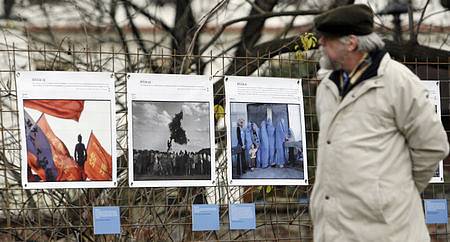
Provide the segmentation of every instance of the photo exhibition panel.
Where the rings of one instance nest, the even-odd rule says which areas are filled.
[[[225,78],[227,136],[228,180],[231,185],[308,185],[305,129],[302,84],[300,79],[253,77],[239,77],[229,76]]]
[[[425,87],[427,91],[427,96],[430,101],[434,105],[434,109],[438,116],[441,117],[440,88],[440,82],[435,80],[426,80],[422,81],[422,83]],[[430,183],[443,183],[444,181],[443,163],[442,159],[439,163],[438,167],[430,181]]]
[[[23,187],[27,189],[40,188],[88,188],[113,187],[117,185],[117,179],[115,113],[115,93],[114,82],[115,78],[113,73],[73,72],[16,71],[21,143],[22,168],[21,173]]]
[[[211,79],[207,76],[181,75],[147,74],[130,74],[127,77],[128,102],[129,182],[130,187],[172,187],[195,186],[213,186],[215,181],[213,90]]]

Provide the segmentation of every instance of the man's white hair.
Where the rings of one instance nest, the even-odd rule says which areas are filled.
[[[358,43],[357,51],[367,52],[370,52],[377,49],[382,49],[385,45],[384,41],[383,41],[379,35],[374,32],[371,33],[367,35],[357,36],[356,36]],[[349,41],[350,36],[342,36],[344,37],[340,37],[339,41],[345,44]]]

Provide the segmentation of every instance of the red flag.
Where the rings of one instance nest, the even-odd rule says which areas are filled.
[[[24,106],[33,109],[35,109],[42,112],[59,118],[68,119],[72,119],[78,121],[82,112],[84,108],[84,101],[80,100],[24,100]]]
[[[48,123],[44,115],[42,115],[37,122],[38,125],[41,129],[49,141],[55,165],[58,171],[57,181],[81,181],[81,172],[80,168],[75,161],[70,155],[69,151],[65,145],[54,133]]]
[[[51,145],[45,134],[42,130],[27,112],[24,112],[25,118],[25,129],[26,137],[27,157],[28,165],[27,170],[29,177],[28,176],[30,182],[39,181],[44,181],[51,182],[56,181],[58,175],[58,171],[55,165],[51,148]]]
[[[107,181],[112,180],[112,158],[110,154],[102,147],[100,143],[92,132],[91,132],[88,143],[87,148],[87,159],[84,165],[84,170],[87,178],[91,180],[102,181]]]
[[[45,181],[46,179],[45,169],[38,165],[37,157],[32,153],[31,152],[27,152],[28,171],[28,181],[38,181],[40,180]],[[35,179],[34,175],[31,173],[31,169],[32,170],[36,173],[39,178],[40,179]]]

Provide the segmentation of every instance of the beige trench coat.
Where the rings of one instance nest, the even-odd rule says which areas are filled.
[[[354,87],[341,102],[337,86],[327,77],[318,85],[316,106],[320,129],[318,144],[316,179],[311,197],[310,210],[314,228],[314,242],[335,241],[343,242],[356,241],[366,242],[375,241],[403,242],[430,241],[429,234],[425,225],[421,198],[419,192],[424,190],[437,167],[439,161],[447,156],[449,149],[447,137],[439,117],[435,112],[433,106],[426,96],[426,91],[418,78],[408,68],[393,60],[386,54],[382,59],[376,76],[366,80]]]

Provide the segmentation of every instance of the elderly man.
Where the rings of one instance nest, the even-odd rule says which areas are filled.
[[[440,120],[426,96],[426,91],[420,82],[419,78],[403,65],[393,60],[383,49],[384,43],[373,31],[373,13],[368,6],[356,4],[338,8],[324,13],[314,19],[315,27],[321,36],[320,41],[323,57],[321,61],[322,68],[331,70],[320,83],[317,92],[316,108],[320,127],[318,146],[316,179],[312,193],[310,207],[314,228],[314,241],[388,241],[393,242],[430,241],[429,234],[425,223],[420,193],[424,190],[437,167],[439,161],[447,156],[449,150],[447,137]]]

